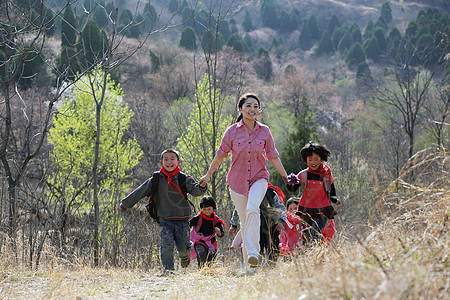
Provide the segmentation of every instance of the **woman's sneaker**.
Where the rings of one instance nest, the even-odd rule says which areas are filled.
[[[251,268],[256,268],[258,264],[258,258],[256,256],[250,255],[248,258],[248,264],[249,264]]]

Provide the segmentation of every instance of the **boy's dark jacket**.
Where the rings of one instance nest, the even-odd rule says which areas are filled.
[[[186,200],[177,188],[173,186],[169,186],[166,175],[162,174],[161,171],[153,174],[159,174],[159,184],[156,192],[153,193],[151,183],[153,176],[145,181],[144,183],[123,199],[121,200],[121,204],[126,208],[132,208],[141,198],[148,197],[153,194],[153,199],[156,205],[158,216],[163,219],[177,220],[188,219],[192,216],[191,204]],[[182,189],[194,196],[201,196],[206,192],[207,187],[202,188],[192,177],[183,173],[186,177],[185,185]],[[172,182],[178,185],[179,181],[178,177],[180,173],[171,176]]]

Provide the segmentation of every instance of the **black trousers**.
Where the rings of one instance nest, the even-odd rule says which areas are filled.
[[[197,254],[198,267],[201,268],[206,264],[204,263],[209,263],[213,261],[215,259],[217,252],[216,250],[211,250],[209,249],[204,245],[200,243],[196,243],[194,246],[194,249]]]
[[[279,244],[279,232],[276,228],[276,226],[272,226],[269,233],[269,230],[267,230],[261,229],[260,234],[260,253],[262,256],[267,255],[268,259],[273,262],[277,261],[278,258],[280,253]]]

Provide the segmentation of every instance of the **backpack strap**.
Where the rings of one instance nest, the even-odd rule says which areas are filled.
[[[201,228],[202,220],[203,219],[200,215],[199,218],[199,220],[198,220],[196,228],[196,232],[199,232],[200,228]]]
[[[306,190],[307,184],[307,169],[305,169],[300,172],[300,177],[301,189],[302,193]]]
[[[324,188],[327,194],[329,201],[330,201],[331,184],[331,176],[332,175],[328,174],[323,177],[322,177],[324,185]]]
[[[190,206],[191,205],[195,213],[195,206],[188,198],[186,185],[187,175],[181,172],[179,173],[178,174],[178,180],[179,186],[182,192],[184,199],[189,202]]]
[[[152,190],[151,197],[153,197],[157,190],[159,185],[159,177],[160,173],[161,172],[157,171],[152,174],[151,184]]]

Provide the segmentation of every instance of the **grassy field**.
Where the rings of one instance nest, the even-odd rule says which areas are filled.
[[[0,299],[190,299],[208,297],[220,299],[450,299],[449,227],[450,197],[448,166],[448,154],[439,161],[441,167],[438,176],[428,184],[414,185],[405,181],[405,177],[399,178],[380,200],[380,205],[374,209],[374,216],[372,222],[363,225],[358,232],[348,224],[338,233],[332,247],[318,247],[287,260],[281,260],[274,266],[262,265],[255,274],[249,275],[241,267],[236,255],[224,252],[217,266],[198,271],[195,261],[185,270],[166,276],[160,276],[159,270],[132,270],[102,267],[96,268],[86,267],[87,264],[74,265],[54,260],[33,271],[10,258],[15,256],[11,253],[0,253]]]

